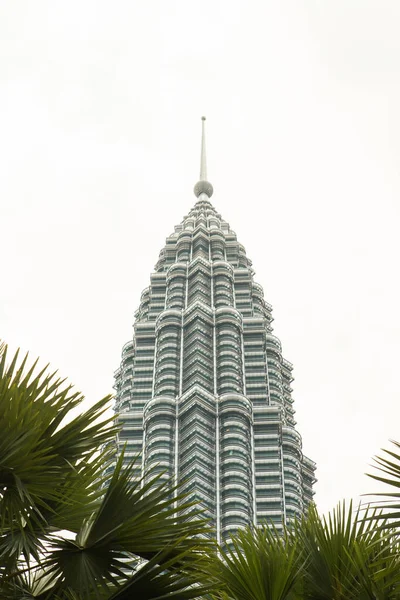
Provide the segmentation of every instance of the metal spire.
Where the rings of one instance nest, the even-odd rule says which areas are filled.
[[[206,117],[202,116],[202,129],[201,152],[200,175],[200,181],[195,185],[194,190],[195,195],[198,197],[204,192],[210,199],[213,193],[213,188],[211,184],[207,180],[207,174],[206,153],[205,130],[205,123]]]
[[[206,118],[204,115],[202,118],[202,132],[201,151],[201,155],[200,176],[200,180],[202,181],[206,181],[207,179],[207,173],[206,154],[205,131],[205,122]]]

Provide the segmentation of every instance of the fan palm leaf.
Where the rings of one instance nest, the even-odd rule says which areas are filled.
[[[201,515],[190,503],[185,503],[183,498],[175,495],[167,482],[160,483],[160,474],[154,475],[150,472],[140,479],[133,479],[134,463],[124,467],[124,452],[119,458],[103,499],[96,511],[85,521],[74,540],[58,539],[53,542],[52,550],[42,565],[47,573],[51,572],[61,588],[83,593],[88,597],[100,588],[109,589],[122,583],[131,576],[130,589],[143,585],[142,568],[155,585],[171,576],[171,582],[188,585],[187,580],[193,584],[201,578],[204,553],[213,552],[213,543],[209,536],[210,530]],[[135,568],[134,573],[129,569],[129,564],[141,558],[144,566]],[[155,567],[150,570],[147,561]],[[173,567],[170,574],[165,569]]]
[[[308,558],[304,576],[304,594],[310,600],[386,600],[398,598],[398,586],[400,582],[400,563],[396,547],[391,542],[388,536],[384,536],[377,530],[374,520],[368,512],[362,513],[360,509],[353,511],[351,502],[348,507],[343,502],[325,518],[319,517],[315,507],[311,507],[309,514],[296,528],[296,533]]]
[[[206,577],[204,552],[213,552],[210,530],[198,510],[188,503],[168,484],[161,481],[160,475],[150,471],[140,479],[133,478],[134,464],[125,466],[122,452],[111,477],[103,475],[116,460],[110,449],[117,430],[112,419],[104,416],[110,398],[106,397],[84,413],[69,420],[70,411],[76,408],[84,397],[44,368],[37,374],[37,362],[28,370],[26,356],[18,366],[18,353],[7,367],[6,347],[0,350],[0,419],[4,427],[0,441],[0,595],[2,599],[80,600],[136,597],[182,599],[197,598],[213,587]]]
[[[377,515],[380,519],[384,518],[385,522],[381,527],[392,528],[398,528],[400,525],[400,453],[396,451],[383,449],[384,455],[375,457],[375,468],[381,474],[372,474],[368,473],[368,476],[390,486],[398,491],[380,493],[374,495],[379,496],[383,499],[375,503],[382,511],[382,516]],[[396,448],[400,450],[400,443],[393,440],[391,440]]]
[[[0,421],[2,425],[0,440],[0,564],[4,569],[11,557],[17,558],[21,553],[27,559],[30,554],[36,559],[49,532],[62,528],[78,531],[83,521],[93,510],[92,504],[100,494],[98,483],[106,459],[105,452],[99,455],[102,445],[114,437],[116,431],[111,418],[98,421],[108,406],[110,397],[106,397],[90,409],[68,423],[65,419],[70,411],[78,406],[83,399],[82,395],[74,391],[53,373],[48,374],[46,368],[37,373],[37,361],[27,370],[27,355],[18,366],[18,351],[7,366],[7,348],[2,346],[0,360]]]
[[[110,397],[106,397],[90,409],[69,423],[63,424],[66,415],[83,400],[83,395],[71,391],[71,386],[63,388],[64,381],[55,378],[55,373],[48,375],[45,369],[34,376],[36,362],[25,376],[26,356],[20,367],[16,368],[18,352],[14,357],[9,367],[5,366],[7,352],[5,348],[0,361],[0,418],[2,425],[2,434],[0,438],[0,487],[2,494],[1,528],[23,528],[32,523],[46,528],[47,523],[41,511],[48,510],[53,513],[51,503],[59,501],[65,495],[58,484],[64,485],[65,475],[71,476],[71,472],[79,468],[79,463],[87,456],[92,456],[114,433],[112,419],[97,423],[109,403]],[[93,483],[92,473],[87,472],[87,484]],[[81,487],[85,480],[81,475]]]
[[[247,529],[239,531],[230,541],[226,548],[221,550],[221,559],[215,562],[215,573],[222,589],[216,597],[232,600],[288,600],[296,598],[296,586],[298,585],[304,561],[304,556],[295,538],[288,533],[282,534],[272,527],[265,526],[259,529]]]

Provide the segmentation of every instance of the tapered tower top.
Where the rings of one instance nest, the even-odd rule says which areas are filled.
[[[200,180],[196,184],[194,188],[194,192],[197,198],[204,192],[210,199],[213,193],[213,186],[207,180],[206,150],[205,135],[205,123],[206,117],[202,116],[202,131],[201,152],[200,175]]]

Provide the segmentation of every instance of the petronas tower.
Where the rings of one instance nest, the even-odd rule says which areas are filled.
[[[162,477],[183,482],[183,490],[193,499],[199,500],[216,527],[218,540],[222,542],[241,526],[271,522],[279,529],[283,523],[303,514],[312,500],[315,463],[303,455],[301,437],[295,428],[292,392],[292,365],[282,355],[281,343],[272,330],[272,307],[265,301],[262,287],[255,280],[251,262],[235,234],[210,202],[214,189],[207,180],[203,117],[203,125],[200,180],[193,189],[197,199],[192,209],[167,239],[150,279],[150,286],[143,291],[135,317],[133,338],[123,347],[121,364],[115,375],[116,407],[122,427],[118,442],[121,446],[127,444],[128,459],[141,454],[138,470],[154,466],[164,473]]]

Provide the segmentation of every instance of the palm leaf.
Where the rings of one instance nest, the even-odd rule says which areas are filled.
[[[230,541],[226,548],[221,550],[221,560],[214,562],[215,573],[220,585],[219,597],[235,600],[288,600],[295,597],[295,590],[299,583],[304,561],[304,557],[294,537],[287,534],[282,535],[272,527],[265,527],[257,530],[247,529],[238,532]]]
[[[311,508],[309,515],[296,529],[308,558],[305,573],[305,595],[310,600],[339,600],[382,599],[386,600],[398,598],[400,579],[400,565],[397,546],[389,534],[383,534],[376,526],[376,512],[363,511],[359,509],[353,512],[351,502],[348,508],[344,502],[325,518],[320,519],[314,507]]]
[[[357,570],[353,562],[349,557],[355,541],[362,526],[358,525],[357,512],[354,518],[351,502],[348,510],[344,502],[326,517],[320,519],[315,507],[311,507],[308,517],[302,522],[297,531],[308,558],[307,568],[305,574],[305,587],[310,600],[350,600],[357,597],[360,586],[357,577]]]
[[[376,480],[384,483],[394,488],[400,488],[400,454],[391,450],[383,450],[386,456],[381,456],[375,457],[375,467],[379,472],[384,474],[385,476],[374,474],[368,474],[368,476]],[[385,519],[385,524],[381,523],[381,527],[390,528],[395,528],[400,526],[400,491],[388,492],[374,495],[385,497],[387,499],[373,503],[382,510],[382,515],[376,515],[376,519]],[[391,440],[396,448],[400,448],[400,443]],[[388,460],[387,456],[389,456],[393,460]]]
[[[2,425],[0,440],[0,568],[8,569],[21,554],[27,559],[30,555],[37,561],[47,538],[55,529],[68,529],[78,532],[83,522],[92,512],[102,492],[99,485],[104,467],[110,459],[110,453],[102,450],[102,445],[114,438],[116,430],[111,418],[99,420],[109,403],[110,397],[106,397],[89,410],[66,423],[65,420],[71,410],[76,408],[83,399],[82,395],[74,391],[53,373],[47,374],[47,367],[38,372],[37,361],[28,369],[26,355],[19,365],[18,351],[7,366],[7,347],[3,345],[0,351],[0,421]]]
[[[117,430],[111,419],[103,417],[110,398],[104,398],[83,414],[67,421],[70,411],[78,406],[84,397],[45,369],[37,373],[37,363],[27,369],[27,356],[18,367],[18,353],[12,359],[10,365],[6,365],[6,347],[0,355],[0,419],[4,427],[0,441],[0,598],[19,600],[36,597],[42,600],[65,600],[108,599],[112,594],[116,597],[168,598],[176,600],[196,598],[213,588],[206,570],[204,554],[214,552],[210,529],[199,511],[152,471],[139,480],[134,478],[134,463],[125,467],[122,453],[110,478],[104,475],[114,460],[109,448]],[[76,534],[72,539],[61,534],[62,528]]]
[[[151,560],[134,573],[127,583],[118,589],[115,593],[111,595],[109,600],[130,600],[133,598],[139,598],[142,600],[190,600],[204,597],[204,595],[215,590],[215,584],[211,582],[199,584],[196,577],[190,576],[183,571],[180,567],[176,569],[176,565],[185,561],[186,557],[185,551],[181,556],[172,551],[173,558],[168,559],[171,555],[171,548],[168,548],[162,553]]]
[[[83,593],[87,596],[117,587],[132,576],[130,590],[137,586],[139,590],[142,584],[140,574],[143,567],[133,573],[129,564],[141,558],[155,567],[147,567],[143,574],[158,589],[162,582],[170,581],[171,590],[185,591],[188,586],[205,577],[203,565],[203,553],[213,551],[213,542],[209,538],[210,530],[198,510],[193,509],[189,519],[187,511],[192,508],[192,504],[184,502],[183,498],[176,496],[167,484],[159,482],[160,474],[154,475],[147,473],[140,479],[133,479],[134,463],[124,467],[124,454],[122,451],[101,503],[91,517],[85,520],[75,540],[57,539],[53,541],[51,551],[42,565],[46,573],[52,573],[54,579],[60,582],[60,589]]]
[[[357,576],[362,590],[366,598],[372,600],[380,599],[389,600],[397,600],[400,596],[400,567],[399,544],[395,542],[392,534],[375,529],[368,536],[355,541],[351,555],[349,553],[349,558],[353,563],[357,571]]]

